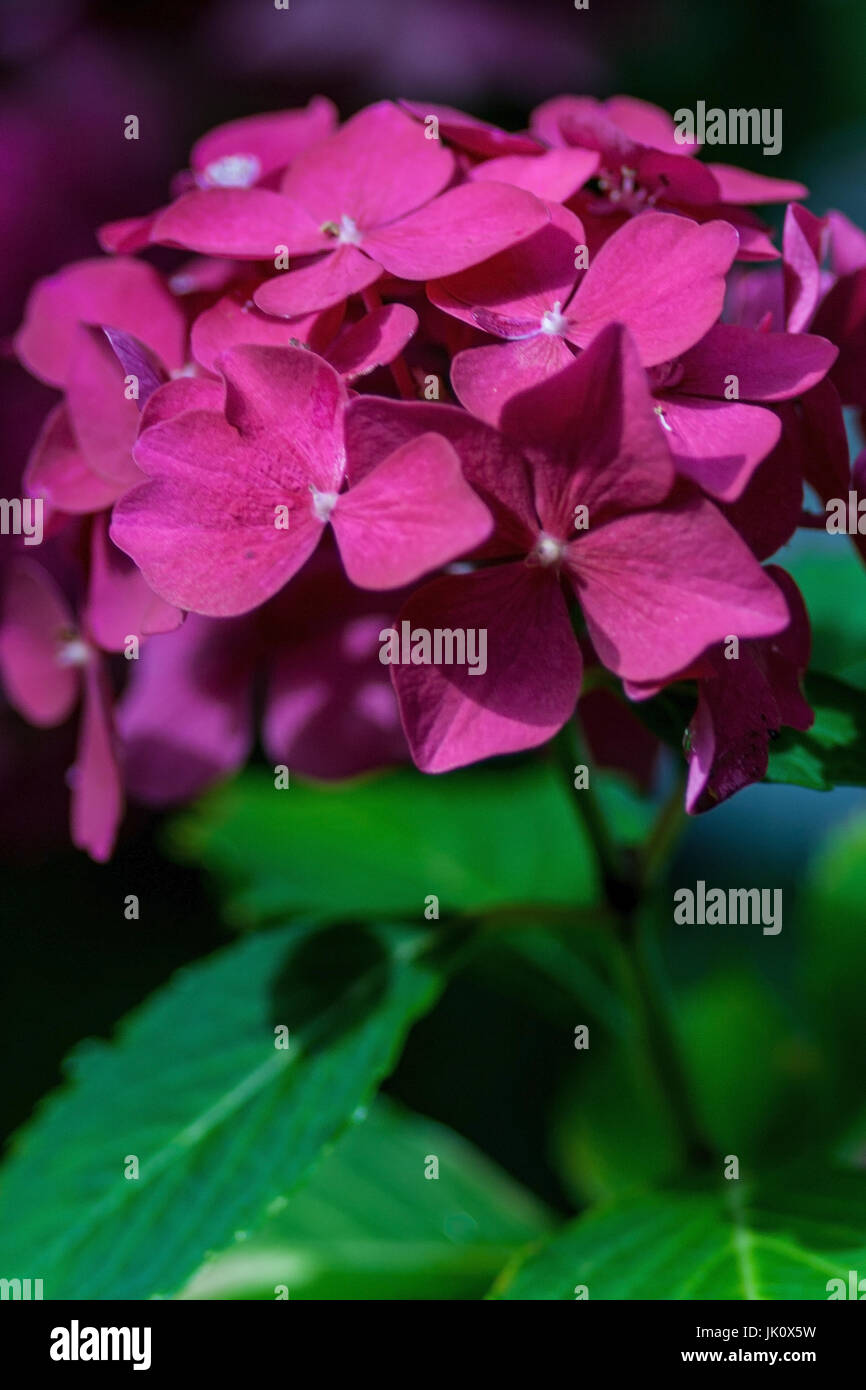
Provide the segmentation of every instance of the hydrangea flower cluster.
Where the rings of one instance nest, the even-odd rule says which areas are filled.
[[[850,467],[841,406],[866,409],[866,237],[838,213],[820,219],[803,208],[804,186],[700,160],[695,147],[676,144],[669,115],[638,100],[559,97],[533,111],[528,132],[512,135],[450,108],[381,101],[340,124],[330,101],[229,123],[198,141],[166,207],[101,229],[102,256],[73,264],[35,285],[15,347],[21,363],[60,393],[29,459],[22,493],[45,503],[45,535],[38,559],[20,543],[4,555],[0,669],[7,699],[32,724],[54,726],[81,704],[79,750],[72,776],[72,839],[99,861],[110,855],[126,795],[156,805],[187,798],[244,763],[259,736],[269,760],[315,777],[340,778],[408,757],[432,774],[544,744],[574,717],[587,669],[608,674],[607,704],[585,723],[593,743],[631,749],[628,707],[683,679],[694,682],[696,708],[688,733],[687,810],[705,810],[766,773],[768,740],[783,724],[804,730],[813,717],[799,687],[809,656],[809,620],[794,581],[769,559],[803,522],[804,483],[826,501],[864,479],[866,459]],[[423,656],[383,663],[382,634],[485,633],[484,668]],[[753,208],[787,202],[781,250]]]

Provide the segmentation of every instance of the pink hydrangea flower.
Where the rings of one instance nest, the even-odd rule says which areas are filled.
[[[122,499],[113,512],[112,539],[137,562],[149,584],[171,603],[210,616],[231,616],[251,610],[276,593],[306,563],[328,525],[333,528],[347,575],[364,589],[398,588],[479,544],[490,528],[488,512],[463,479],[458,458],[446,440],[432,432],[382,457],[370,469],[360,470],[343,438],[348,396],[339,375],[322,359],[300,348],[239,347],[224,354],[218,362],[226,387],[225,411],[185,411],[142,432],[135,456],[151,480]]]
[[[804,483],[823,500],[866,486],[864,456],[850,466],[842,404],[864,409],[866,235],[837,212],[818,218],[800,204],[804,186],[705,161],[675,138],[672,117],[643,101],[566,96],[539,106],[527,131],[509,132],[444,105],[380,101],[341,123],[330,100],[231,122],[201,136],[163,207],[102,229],[106,257],[76,263],[36,284],[14,345],[21,363],[60,394],[36,441],[19,490],[44,505],[44,545],[37,564],[19,536],[3,543],[0,676],[11,705],[41,727],[63,721],[80,698],[83,715],[72,788],[73,839],[99,860],[111,853],[126,790],[147,805],[183,800],[244,764],[259,737],[268,759],[316,777],[343,777],[410,756],[430,773],[543,744],[577,713],[596,755],[649,779],[658,746],[637,716],[641,702],[674,681],[696,682],[686,808],[703,811],[765,773],[770,735],[783,724],[805,730],[812,715],[799,690],[809,653],[808,619],[793,581],[768,559],[811,517],[803,512]],[[381,635],[483,630],[484,666],[398,660]],[[753,207],[789,199],[780,256]],[[159,245],[191,254],[166,274],[134,253]],[[584,662],[599,676],[605,687],[581,697]],[[739,663],[719,656],[731,635],[743,644]],[[611,704],[617,683],[634,705]],[[120,660],[134,637],[139,659]]]
[[[557,376],[515,398],[505,412],[501,435],[453,411],[440,427],[452,438],[467,474],[496,518],[496,530],[482,557],[499,563],[434,580],[411,597],[400,617],[413,629],[487,629],[487,672],[480,675],[456,666],[393,665],[392,673],[413,758],[426,771],[444,771],[494,754],[532,747],[547,740],[571,717],[580,688],[581,660],[569,613],[569,601],[577,598],[599,659],[621,678],[665,681],[726,633],[761,636],[782,630],[789,618],[783,599],[712,505],[676,485],[674,466],[657,424],[639,355],[624,329],[612,326]],[[389,427],[393,444],[428,427],[426,407],[358,403],[352,428],[383,438]],[[575,534],[575,507],[587,507],[589,528]]]

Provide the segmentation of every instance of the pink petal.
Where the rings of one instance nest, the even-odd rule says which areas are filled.
[[[773,243],[772,234],[766,227],[753,225],[744,220],[746,214],[732,205],[722,205],[713,210],[717,213],[721,213],[738,234],[739,244],[736,258],[737,262],[754,262],[777,261],[781,255],[778,249]]]
[[[544,142],[554,147],[569,145],[601,152],[604,166],[613,166],[625,163],[633,165],[640,154],[643,141],[637,140],[618,125],[607,112],[604,104],[591,97],[560,96],[546,101],[533,111],[531,119],[531,131]]]
[[[280,194],[266,189],[228,189],[194,190],[184,195],[158,215],[152,230],[152,242],[177,246],[209,255],[273,260],[279,247],[286,246],[290,254],[297,255],[322,250],[328,239],[302,207]]]
[[[110,859],[123,809],[123,791],[116,755],[109,683],[101,660],[94,657],[84,669],[84,699],[76,763],[70,774],[72,785],[71,810],[71,838],[76,847],[85,851],[98,863]]]
[[[342,308],[338,307],[326,313],[317,313],[289,321],[270,318],[258,310],[243,292],[225,295],[215,304],[198,315],[192,328],[191,347],[195,359],[208,370],[216,370],[216,360],[221,353],[232,347],[244,344],[284,346],[301,343],[322,352],[339,328],[342,317]]]
[[[125,489],[125,485],[111,482],[93,470],[82,454],[72,429],[66,404],[59,404],[48,414],[29,458],[24,478],[27,495],[44,498],[53,507],[71,514],[83,514],[99,511],[111,505]]]
[[[495,181],[515,186],[533,194],[545,202],[561,203],[573,195],[597,172],[599,161],[598,152],[567,148],[547,151],[536,155],[511,155],[489,160],[475,167],[470,176],[473,181]]]
[[[636,163],[638,185],[660,196],[666,206],[681,206],[690,209],[714,208],[719,202],[718,184],[708,167],[689,155],[696,148],[683,145],[675,155],[653,150],[643,151]]]
[[[330,221],[339,225],[345,215],[366,231],[398,218],[431,200],[450,182],[454,169],[453,156],[436,140],[427,139],[423,128],[391,102],[379,102],[362,110],[344,124],[340,130],[297,158],[282,181],[282,191],[309,211],[317,226]]]
[[[345,470],[342,414],[349,398],[345,387],[333,368],[311,351],[293,347],[241,346],[224,353],[217,365],[226,382],[225,414],[228,422],[236,427],[245,442],[258,447],[269,460],[268,480],[277,476],[292,480],[294,486],[306,489],[311,485],[323,492],[338,490]]]
[[[485,158],[510,155],[534,155],[539,149],[538,142],[528,135],[508,132],[456,109],[447,106],[402,100],[399,105],[422,122],[430,115],[435,115],[439,123],[440,136],[468,153]]]
[[[789,332],[796,333],[808,328],[818,303],[821,290],[821,276],[820,267],[823,256],[823,246],[827,236],[827,221],[816,217],[806,209],[792,204],[786,211],[783,242],[786,325]]]
[[[121,219],[104,224],[99,228],[97,236],[100,247],[106,252],[114,255],[125,254],[132,254],[150,245],[154,226],[158,218],[165,209],[160,208],[152,213],[139,217]]]
[[[802,333],[780,333],[760,332],[733,324],[716,324],[680,361],[682,374],[676,385],[677,392],[722,399],[730,374],[736,375],[740,400],[750,401],[778,401],[801,395],[819,382],[827,373],[838,354],[838,349],[824,338]]]
[[[408,280],[425,280],[448,276],[486,259],[536,231],[548,221],[548,213],[543,203],[523,190],[496,183],[470,183],[449,190],[424,207],[364,238],[364,249],[392,274]]]
[[[655,512],[635,513],[590,530],[568,548],[568,561],[594,647],[604,664],[621,677],[641,682],[670,678],[690,664],[707,647],[733,634],[741,638],[772,635],[787,626],[788,612],[780,592],[764,574],[741,539],[710,502],[687,495]]]
[[[779,179],[724,164],[713,164],[708,166],[718,182],[720,190],[720,201],[747,205],[796,201],[808,196],[808,189],[798,182]]]
[[[573,292],[578,273],[575,268],[575,249],[584,242],[584,231],[580,220],[566,209],[551,208],[551,221],[528,239],[463,272],[428,285],[428,297],[433,304],[465,322],[501,337],[521,338],[540,330],[544,314],[551,310],[556,302],[565,305]]]
[[[388,590],[405,585],[478,546],[491,531],[491,515],[464,479],[457,454],[447,440],[436,434],[425,434],[394,451],[349,492],[340,496],[331,518],[346,573],[360,588]]]
[[[24,322],[15,339],[16,351],[28,369],[41,379],[58,386],[65,385],[76,349],[78,324],[105,325],[134,335],[170,367],[180,366],[184,359],[185,324],[183,314],[157,272],[145,263],[125,257],[85,259],[39,282],[30,295]]]
[[[391,304],[378,307],[344,330],[340,337],[336,338],[324,354],[326,359],[343,378],[353,381],[394,360],[403,350],[418,328],[418,318],[414,311],[401,304]]]
[[[212,620],[191,614],[179,630],[144,646],[117,712],[117,724],[123,747],[127,785],[131,796],[150,804],[160,805],[187,799],[242,766],[249,754],[253,735],[252,692],[253,667],[247,637],[250,625],[244,620]]]
[[[677,356],[701,338],[719,316],[724,300],[726,274],[737,250],[736,232],[721,221],[700,225],[677,215],[649,212],[634,218],[617,231],[595,256],[569,308],[570,340],[582,346],[588,345],[600,329],[610,322],[624,322],[635,339],[644,366],[651,366]]]
[[[528,468],[525,459],[505,437],[465,411],[449,405],[393,401],[364,395],[351,401],[346,414],[347,475],[353,489],[383,460],[406,443],[430,432],[444,436],[456,451],[465,477],[480,495],[495,518],[496,534],[484,547],[484,555],[512,555],[529,549],[535,540],[537,525]]]
[[[468,665],[392,665],[391,674],[414,761],[425,772],[444,772],[491,756],[533,748],[548,741],[572,715],[580,686],[581,660],[560,586],[550,571],[529,568],[522,563],[497,566],[465,575],[440,577],[416,592],[393,624],[399,634],[404,620],[412,629],[482,630],[486,631],[486,673],[473,675]]]
[[[537,332],[534,336],[506,343],[466,350],[457,354],[452,363],[451,380],[454,391],[463,406],[479,418],[492,425],[499,426],[509,402],[522,393],[555,376],[575,361],[574,354],[562,337]]]
[[[239,157],[247,159],[257,168],[255,182],[285,167],[310,145],[330,134],[336,124],[337,113],[332,101],[316,95],[305,108],[275,112],[241,118],[216,127],[194,144],[190,161],[203,186],[224,186],[230,171],[227,166]]]
[[[627,331],[620,325],[611,325],[558,375],[512,399],[502,414],[502,430],[533,448],[537,513],[550,533],[565,541],[574,535],[574,506],[580,503],[588,506],[591,529],[606,515],[655,505],[667,496],[676,478],[664,431],[659,427],[643,368]]]
[[[0,672],[8,702],[29,722],[40,727],[51,727],[63,722],[70,714],[78,695],[78,674],[73,666],[63,664],[60,658],[62,641],[74,635],[74,624],[68,605],[51,575],[37,562],[17,558],[9,567],[3,597],[3,613],[0,625]]]
[[[741,495],[757,466],[777,444],[781,434],[781,422],[773,412],[757,406],[735,402],[703,400],[676,393],[658,393],[656,400],[663,413],[666,442],[672,453],[678,472],[691,479],[708,495],[731,502]]]
[[[276,592],[302,566],[320,539],[322,524],[312,513],[310,494],[297,480],[300,459],[290,454],[281,459],[245,440],[221,415],[194,411],[172,418],[143,432],[136,450],[142,466],[153,480],[127,494],[115,507],[111,531],[112,541],[134,559],[150,587],[171,604],[210,616],[234,616],[257,607]],[[289,530],[276,529],[279,505],[289,506]],[[274,351],[266,349],[236,349],[236,353]]]
[[[148,400],[141,417],[140,431],[182,412],[192,410],[223,411],[225,394],[223,381],[219,379],[193,376],[180,376],[171,380],[157,390]]]
[[[85,616],[87,632],[104,651],[123,652],[130,635],[139,638],[171,631],[180,625],[183,615],[177,608],[168,604],[150,589],[137,569],[127,557],[113,545],[108,536],[108,520],[105,514],[94,519],[92,534],[90,578]]]
[[[126,397],[124,372],[103,332],[97,329],[79,327],[75,354],[68,373],[67,401],[70,423],[83,455],[90,467],[120,491],[141,481],[141,475],[133,460],[132,451],[138,432],[140,418],[137,402]]]
[[[283,273],[261,285],[254,294],[255,304],[265,313],[289,318],[317,313],[334,305],[340,305],[351,295],[367,288],[381,277],[382,267],[352,245],[339,245],[336,250],[303,268]]]
[[[697,148],[679,144],[676,140],[674,121],[667,111],[646,101],[624,96],[614,96],[603,103],[604,114],[621,130],[638,143],[676,155],[684,155]]]

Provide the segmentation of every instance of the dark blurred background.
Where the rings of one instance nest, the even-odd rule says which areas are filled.
[[[374,98],[403,96],[453,104],[512,128],[524,127],[531,105],[561,92],[635,95],[673,109],[696,104],[783,108],[783,149],[774,161],[749,148],[720,157],[809,183],[815,212],[833,206],[866,221],[866,3],[853,0],[593,0],[584,12],[567,0],[296,0],[279,12],[270,0],[172,0],[168,3],[3,0],[0,4],[0,339],[0,405],[4,415],[2,485],[18,475],[52,394],[31,380],[9,359],[8,344],[32,281],[70,260],[97,253],[94,230],[102,221],[147,211],[164,200],[172,174],[185,166],[193,140],[216,123],[258,111],[301,104],[318,91],[333,97],[344,117]],[[98,867],[67,847],[65,769],[72,760],[71,731],[37,732],[0,707],[0,916],[3,928],[0,1045],[6,1063],[0,1105],[0,1135],[11,1130],[58,1077],[59,1058],[81,1036],[108,1033],[117,1019],[185,961],[226,939],[208,890],[195,871],[172,864],[162,852],[160,822],[139,812],[130,816],[113,863]],[[392,1086],[417,1107],[456,1126],[549,1199],[561,1196],[538,1134],[557,1083],[562,1038],[526,1004],[468,979],[452,987],[440,1008],[418,1029]],[[690,827],[674,871],[677,883],[734,881],[784,887],[788,903],[830,825],[864,808],[863,794],[841,791],[826,797],[789,788],[756,787]],[[482,1083],[455,1088],[447,1061],[470,1052]],[[685,977],[704,969],[706,946],[698,944],[673,964]],[[129,892],[141,897],[141,921],[125,922],[122,901]],[[140,118],[140,141],[122,139],[123,117],[132,112]]]

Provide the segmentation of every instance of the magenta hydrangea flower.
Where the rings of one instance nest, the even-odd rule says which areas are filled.
[[[14,342],[19,358],[37,377],[64,391],[64,401],[50,413],[29,463],[26,482],[31,495],[42,496],[61,511],[76,513],[97,511],[112,504],[127,488],[142,480],[131,454],[138,430],[140,397],[125,389],[125,373],[105,329],[130,337],[151,353],[161,374],[180,369],[185,361],[186,321],[182,310],[154,268],[130,258],[83,261],[39,282],[29,298],[24,322]]]
[[[399,620],[411,629],[486,629],[488,670],[480,674],[457,666],[395,664],[391,669],[413,758],[426,771],[442,771],[495,754],[536,746],[551,737],[572,715],[580,686],[581,660],[569,613],[569,599],[577,599],[599,659],[619,676],[640,682],[666,680],[728,632],[760,637],[781,630],[789,619],[783,599],[712,505],[677,486],[673,462],[657,424],[637,350],[623,328],[612,326],[556,377],[514,398],[504,414],[502,435],[471,424],[458,412],[442,425],[458,449],[465,471],[496,517],[496,532],[482,555],[499,563],[434,580],[410,598]],[[369,406],[359,402],[352,427],[362,433],[373,409],[377,441],[389,430],[394,443],[426,428],[430,417],[425,406]]]
[[[111,537],[135,560],[150,585],[171,603],[210,616],[231,616],[251,610],[272,596],[302,567],[317,545],[326,526],[332,525],[347,575],[364,589],[398,588],[479,544],[490,528],[488,512],[463,479],[457,455],[445,439],[431,432],[379,459],[374,467],[360,471],[344,441],[344,417],[349,401],[341,378],[323,359],[299,348],[239,347],[224,354],[218,362],[226,387],[225,411],[187,411],[143,430],[135,456],[151,481],[126,496],[115,508]]]
[[[444,105],[382,100],[341,122],[329,99],[227,123],[198,139],[164,206],[101,229],[105,256],[71,265],[34,286],[14,347],[21,363],[59,393],[36,441],[18,491],[45,511],[38,564],[21,536],[3,539],[0,674],[10,705],[40,727],[64,721],[80,698],[83,716],[72,786],[73,839],[98,860],[110,855],[126,794],[151,806],[183,801],[243,765],[260,742],[268,759],[314,777],[343,778],[407,757],[429,774],[542,745],[577,714],[595,756],[647,782],[659,754],[641,705],[676,681],[694,683],[686,809],[702,812],[765,774],[771,733],[784,725],[804,731],[812,717],[799,686],[809,658],[808,618],[796,586],[771,558],[812,517],[804,511],[804,484],[823,501],[866,486],[866,453],[851,465],[842,405],[866,410],[862,366],[866,343],[866,235],[837,212],[819,218],[800,204],[804,186],[710,162],[675,138],[673,118],[643,101],[565,96],[541,104],[525,131],[509,132]],[[477,638],[475,662],[440,659],[435,634]],[[789,199],[780,253],[753,208]],[[742,643],[737,663],[720,654],[732,635]],[[866,560],[866,536],[850,538]]]
[[[576,199],[575,208],[585,222],[594,245],[624,220],[652,208],[679,212],[701,221],[722,217],[737,228],[739,236],[738,259],[761,262],[779,257],[765,225],[749,212],[749,206],[800,199],[808,193],[801,183],[769,177],[723,164],[705,164],[697,160],[698,144],[677,142],[674,122],[667,112],[649,103],[618,95],[603,102],[593,98],[564,96],[546,101],[532,113],[531,130],[546,146],[574,146],[599,152],[598,188]]]
[[[718,222],[701,227],[687,219],[653,212],[622,226],[582,271],[575,268],[575,250],[584,244],[583,228],[577,218],[562,210],[552,216],[551,224],[518,247],[458,276],[435,283],[428,292],[436,306],[508,342],[500,346],[471,349],[455,358],[451,379],[464,406],[495,424],[507,399],[566,366],[574,348],[585,348],[605,325],[617,322],[627,324],[645,367],[665,362],[693,345],[719,317],[724,297],[726,273],[736,253],[737,237],[727,224]]]

